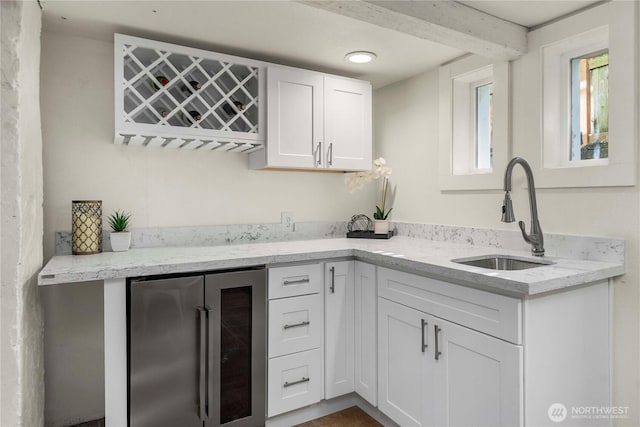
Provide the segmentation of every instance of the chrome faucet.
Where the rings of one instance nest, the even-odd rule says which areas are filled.
[[[535,256],[544,256],[545,251],[544,246],[543,234],[539,223],[537,209],[534,180],[532,171],[528,163],[523,159],[519,157],[514,157],[508,164],[505,171],[504,182],[504,186],[505,196],[502,208],[502,222],[510,223],[515,221],[511,197],[511,181],[512,171],[516,164],[520,164],[523,168],[525,172],[527,180],[531,218],[531,230],[528,235],[525,230],[525,224],[522,220],[518,222],[523,237],[526,242],[532,245],[532,254]]]

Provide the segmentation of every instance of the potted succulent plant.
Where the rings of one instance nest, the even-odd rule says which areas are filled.
[[[131,214],[116,210],[108,218],[108,223],[112,230],[110,237],[110,241],[113,252],[127,251],[129,249],[131,241],[131,232],[128,230]]]

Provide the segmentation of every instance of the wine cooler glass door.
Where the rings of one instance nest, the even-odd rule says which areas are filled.
[[[265,425],[265,388],[266,364],[265,347],[266,325],[266,281],[265,270],[250,270],[210,275],[205,278],[205,303],[209,310],[209,370],[208,399],[209,417],[205,423],[206,427],[222,426],[227,424],[244,427]]]

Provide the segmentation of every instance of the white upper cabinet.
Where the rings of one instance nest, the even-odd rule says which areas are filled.
[[[325,104],[324,129],[326,165],[329,169],[348,170],[367,170],[371,168],[372,160],[372,108],[371,85],[367,82],[349,80],[326,76],[324,80],[324,100]]]
[[[210,150],[248,152],[262,148],[265,139],[264,132],[264,63],[227,55],[139,38],[115,34],[115,144]]]
[[[268,118],[266,151],[253,153],[250,158],[251,167],[256,169],[265,168],[283,168],[354,171],[370,169],[372,160],[372,117],[371,84],[366,82],[326,75],[316,72],[289,68],[269,67],[267,71]]]
[[[323,75],[302,70],[270,67],[268,71],[267,81],[268,103],[268,133],[269,147],[266,151],[268,165],[286,168],[313,168],[320,165],[315,162],[320,159],[317,154],[324,139],[322,121],[323,95],[322,91],[323,83]],[[264,154],[258,152],[256,156]]]

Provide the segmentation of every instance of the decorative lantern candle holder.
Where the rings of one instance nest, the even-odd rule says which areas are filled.
[[[72,202],[72,254],[77,255],[96,254],[102,252],[102,202],[93,200],[78,200]]]

